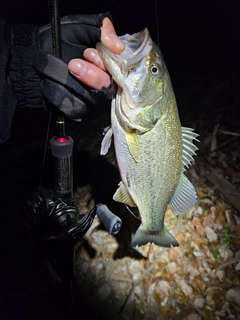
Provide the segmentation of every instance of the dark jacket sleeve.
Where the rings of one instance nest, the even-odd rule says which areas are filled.
[[[43,107],[43,101],[40,89],[40,79],[32,65],[32,60],[34,55],[38,48],[35,28],[30,25],[24,25],[9,27],[4,20],[0,18],[0,143],[7,140],[9,136],[13,118],[16,107],[25,107],[36,108]]]
[[[7,45],[5,40],[6,38],[6,25],[5,21],[0,18],[0,143],[6,141],[10,135],[10,131],[14,113],[17,105],[17,100],[12,86],[8,76],[9,71],[10,55],[10,49]]]

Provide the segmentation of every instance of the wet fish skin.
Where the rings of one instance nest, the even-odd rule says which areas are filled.
[[[118,92],[112,101],[111,116],[111,127],[105,136],[102,143],[101,154],[106,154],[111,142],[111,138],[113,134],[116,156],[122,181],[112,199],[133,206],[137,206],[141,217],[142,222],[132,240],[132,247],[145,245],[149,242],[163,247],[178,246],[178,243],[164,225],[165,212],[168,204],[175,214],[183,213],[190,209],[196,202],[196,193],[192,185],[183,173],[190,164],[197,148],[193,143],[198,135],[189,128],[181,127],[176,101],[168,72],[159,48],[151,39],[148,30],[132,35],[126,35],[121,37],[126,47],[123,53],[118,55],[112,53],[101,44],[96,45],[107,69],[111,74],[118,85]]]

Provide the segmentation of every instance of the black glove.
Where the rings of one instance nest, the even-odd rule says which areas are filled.
[[[0,76],[0,110],[0,140],[4,141],[8,137],[16,104],[21,107],[44,107],[51,105],[57,107],[73,120],[81,120],[82,116],[86,113],[88,106],[97,103],[99,97],[104,96],[111,99],[114,88],[112,81],[108,88],[104,88],[100,91],[90,90],[73,77],[68,71],[67,63],[73,58],[82,58],[84,50],[89,47],[94,47],[100,39],[101,32],[100,28],[103,20],[109,14],[98,14],[94,15],[72,15],[61,18],[62,59],[57,58],[52,55],[52,37],[50,25],[38,28],[27,25],[7,26],[4,21],[0,18],[0,44],[1,48],[0,55],[1,59]],[[3,123],[6,128],[1,130]]]
[[[71,75],[68,70],[67,63],[74,58],[83,58],[83,53],[86,48],[95,46],[100,40],[101,33],[100,28],[102,21],[108,14],[98,14],[94,15],[72,15],[66,16],[61,19],[61,41],[62,61],[51,54],[46,53],[52,53],[52,34],[50,25],[39,28],[38,32],[39,46],[42,50],[37,52],[34,56],[33,64],[35,68],[42,77],[41,86],[41,91],[46,100],[59,109],[72,119],[77,120],[81,120],[90,105],[98,102],[101,95],[111,99],[114,90],[114,86],[112,82],[108,88],[104,88],[100,91],[91,90],[82,84]]]
[[[74,58],[83,58],[83,53],[86,48],[93,47],[96,43],[100,41],[101,32],[100,28],[105,17],[111,17],[108,13],[104,14],[82,15],[69,15],[61,18],[60,22],[61,26],[61,40],[62,60],[67,63]],[[40,50],[42,50],[51,54],[53,53],[52,48],[52,34],[51,25],[49,24],[39,28],[38,31],[38,42]]]

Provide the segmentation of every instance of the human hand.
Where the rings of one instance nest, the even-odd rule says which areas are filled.
[[[92,48],[89,48],[84,51],[84,57],[87,61],[80,59],[73,59],[69,62],[68,67],[70,72],[79,80],[83,83],[91,88],[96,90],[100,90],[104,87],[108,87],[110,83],[109,77],[107,73],[103,71],[105,68],[101,59],[96,49]],[[101,42],[107,47],[114,53],[121,53],[124,49],[124,45],[123,43],[116,34],[115,30],[111,21],[107,16],[103,21],[101,29]]]
[[[121,52],[124,48],[123,44],[116,34],[113,26],[107,14],[101,14],[97,15],[84,16],[78,15],[67,16],[61,19],[61,24],[62,60],[52,55],[52,49],[50,45],[51,36],[51,30],[49,25],[41,28],[39,34],[41,50],[36,53],[33,60],[34,67],[41,76],[41,92],[48,104],[52,105],[58,108],[69,117],[79,122],[87,112],[90,105],[98,103],[100,95],[110,99],[114,90],[114,86],[109,84],[112,83],[108,74],[102,70],[104,68],[96,49],[84,49],[94,47],[98,41],[102,41],[108,48],[114,52]],[[67,64],[71,58],[79,57],[83,58],[85,56],[87,61],[79,59],[73,59],[69,65],[69,71]]]

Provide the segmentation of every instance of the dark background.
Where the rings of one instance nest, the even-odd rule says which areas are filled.
[[[232,0],[161,1],[157,0],[143,1],[130,0],[116,1],[91,1],[61,0],[60,5],[61,16],[69,14],[90,14],[111,11],[115,28],[118,35],[137,32],[147,26],[152,37],[160,46],[171,77],[177,98],[182,125],[194,126],[201,135],[201,141],[204,141],[204,129],[208,135],[219,121],[229,129],[240,130],[239,121],[240,83],[239,85],[240,57],[240,2]],[[0,311],[1,319],[48,319],[61,318],[61,308],[58,301],[49,300],[43,269],[38,259],[34,242],[29,237],[28,232],[20,227],[22,222],[20,216],[25,199],[41,169],[41,164],[45,139],[42,135],[42,128],[47,126],[48,114],[41,110],[18,110],[14,120],[11,139],[0,146],[1,162],[0,199],[1,219],[1,247],[0,260],[2,268],[0,272],[1,278],[0,290],[2,295],[0,299]],[[18,1],[8,0],[0,5],[0,15],[10,23],[30,23],[39,26],[49,23],[48,1],[34,1],[30,0]],[[96,176],[100,172],[104,173],[98,159],[90,160],[89,156],[81,155],[82,165],[76,162],[74,178],[78,175],[76,171],[80,170],[82,184],[89,183],[89,171],[92,176],[92,183],[105,181],[104,187],[112,183],[113,177]],[[70,122],[70,131],[76,128],[76,132],[81,130],[86,140],[94,141],[94,136],[87,132],[89,123],[97,127],[96,132],[100,130],[94,119],[88,119],[80,126]],[[110,195],[116,189],[114,185]],[[78,140],[75,133],[73,139]]]
[[[137,32],[147,26],[154,40],[158,42],[156,15],[156,3],[157,5],[160,45],[169,69],[174,72],[190,72],[196,74],[207,74],[211,73],[218,74],[234,72],[239,71],[239,61],[240,43],[239,39],[240,11],[240,5],[239,1],[235,0],[226,1],[222,0],[168,1],[153,0],[147,1],[126,0],[118,1],[109,0],[101,1],[89,1],[61,0],[60,5],[61,15],[74,13],[83,14],[96,13],[110,11],[113,16],[113,21],[117,32],[120,36],[121,34]],[[33,1],[29,0],[19,1],[10,0],[1,5],[0,15],[12,23],[26,22],[36,25],[42,25],[48,23],[49,19],[48,14],[48,1]]]

